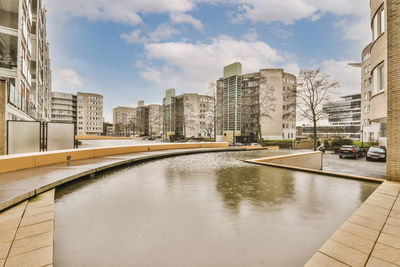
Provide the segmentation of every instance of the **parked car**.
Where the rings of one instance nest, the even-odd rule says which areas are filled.
[[[383,147],[370,147],[367,153],[366,158],[367,161],[375,160],[379,160],[386,161],[386,149]]]
[[[357,159],[358,158],[364,156],[364,151],[359,148],[358,146],[352,145],[343,145],[339,150],[339,158],[345,158],[349,157]]]

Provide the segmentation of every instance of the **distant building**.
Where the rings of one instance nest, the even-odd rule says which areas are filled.
[[[136,114],[139,133],[140,136],[162,137],[163,114],[162,111],[162,106],[158,104],[153,104],[145,106],[143,101],[139,101]]]
[[[119,136],[131,136],[135,134],[136,132],[137,127],[136,116],[136,108],[132,107],[127,107],[119,106],[113,109],[113,121],[114,135]]]
[[[98,94],[78,92],[77,95],[77,135],[101,135],[103,132],[103,96]]]
[[[288,139],[292,140],[296,139],[296,98],[295,91],[297,78],[293,75],[285,72],[281,69],[263,69],[256,73],[242,74],[240,63],[234,63],[224,68],[224,78],[217,80],[217,138],[224,141],[233,142],[233,138],[241,142],[257,142],[259,138],[258,116],[260,119],[262,138],[268,140]],[[236,129],[235,133],[232,129]]]
[[[113,136],[114,134],[113,123],[105,122],[103,122],[103,131],[102,135],[105,136]]]
[[[51,122],[69,123],[74,123],[76,130],[77,124],[77,96],[73,94],[66,93],[60,92],[54,92],[53,90],[52,95],[51,103],[52,101],[51,111],[52,117]]]
[[[328,120],[331,126],[361,126],[361,94],[352,94],[354,95],[342,96],[343,101],[339,101],[330,103],[323,106],[324,112],[328,113]]]
[[[175,140],[186,137],[209,137],[213,136],[214,126],[213,114],[214,98],[210,96],[196,94],[194,93],[175,96],[175,89],[170,89],[166,91],[166,96],[163,101],[163,114],[164,121],[163,126],[165,135],[164,138]]]

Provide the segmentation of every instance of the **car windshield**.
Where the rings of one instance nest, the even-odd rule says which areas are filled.
[[[385,153],[385,150],[381,148],[373,147],[372,146],[369,150],[369,152],[376,152]]]
[[[352,146],[342,146],[343,149],[352,149],[354,147]]]

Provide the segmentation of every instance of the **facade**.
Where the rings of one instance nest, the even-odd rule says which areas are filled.
[[[77,135],[101,135],[103,132],[103,96],[101,95],[89,93],[77,92]]]
[[[379,142],[380,145],[386,145],[387,141],[386,126],[387,128],[387,75],[387,60],[388,54],[386,29],[387,31],[386,6],[386,0],[370,0],[371,18],[372,42],[366,46],[362,53],[361,73],[362,77],[362,84],[361,89],[363,101],[362,102],[362,113],[361,120],[364,140],[374,142]]]
[[[144,105],[144,101],[139,101],[138,104],[136,116],[137,117],[138,131],[140,136],[162,137],[163,129],[163,117],[162,106],[158,104]]]
[[[226,71],[224,69],[224,78],[217,80],[217,139],[225,141],[232,142],[234,138],[241,142],[257,142],[261,131],[262,138],[266,140],[274,140],[287,139],[292,140],[296,139],[296,98],[295,91],[297,78],[293,75],[285,72],[281,69],[263,69],[258,72],[241,75],[240,79],[241,83],[238,87],[242,91],[236,94],[233,100],[229,97],[229,92],[232,88],[225,88],[232,85],[229,81],[232,76],[225,77]],[[237,127],[238,131],[233,132],[234,118],[236,118]],[[228,71],[231,65],[227,67]],[[236,113],[236,117],[232,115]]]
[[[49,46],[46,35],[46,10],[43,8],[41,0],[2,0],[0,3],[0,79],[5,80],[7,105],[6,110],[6,120],[30,120],[47,121],[51,120],[51,71],[49,55]]]
[[[182,138],[199,138],[212,137],[214,129],[214,114],[213,110],[214,104],[214,97],[206,95],[201,95],[193,93],[175,96],[175,89],[170,89],[166,91],[166,96],[163,101],[163,126],[165,135],[164,138],[174,140]]]
[[[361,126],[361,94],[353,94],[355,95],[342,96],[343,101],[339,101],[330,103],[329,104],[325,104],[323,108],[324,112],[328,114],[328,120],[331,126]]]
[[[76,129],[77,119],[77,96],[73,94],[52,91],[52,104],[51,111],[52,117],[51,121],[53,122],[70,123],[74,123]]]
[[[113,124],[108,122],[103,122],[103,131],[102,135],[105,136],[114,136],[114,131]]]
[[[119,136],[131,136],[135,134],[136,130],[136,108],[132,107],[127,107],[119,106],[113,109],[113,127],[114,135]]]

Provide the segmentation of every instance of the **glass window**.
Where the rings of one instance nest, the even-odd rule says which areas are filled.
[[[384,33],[385,31],[385,14],[383,9],[380,13],[380,34]]]

